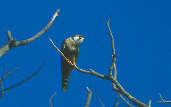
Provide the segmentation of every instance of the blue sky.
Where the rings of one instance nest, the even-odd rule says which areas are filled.
[[[1,58],[0,74],[2,75],[4,69],[9,70],[17,66],[21,68],[9,76],[3,84],[7,87],[18,82],[31,74],[37,70],[44,60],[47,64],[38,75],[23,85],[14,89],[7,91],[0,100],[0,107],[30,107],[30,106],[45,107],[50,106],[48,101],[53,92],[56,91],[57,93],[53,100],[54,107],[62,107],[73,106],[77,107],[82,106],[86,103],[87,93],[85,89],[86,85],[92,90],[93,94],[92,101],[90,107],[99,107],[101,106],[94,94],[95,90],[101,98],[106,107],[112,107],[115,101],[116,94],[112,89],[111,83],[109,81],[100,79],[96,77],[78,72],[74,70],[70,78],[69,88],[66,93],[63,93],[61,89],[61,74],[60,55],[52,46],[48,40],[49,36],[60,49],[62,41],[68,37],[78,34],[84,35],[85,39],[84,43],[80,47],[80,52],[77,64],[80,68],[87,69],[93,69],[100,73],[108,75],[108,70],[112,60],[111,58],[112,52],[111,47],[111,43],[106,25],[107,18],[112,19],[110,24],[115,40],[117,58],[118,80],[129,93],[145,103],[150,99],[152,100],[152,107],[170,107],[170,104],[160,104],[156,102],[159,100],[158,91],[166,98],[171,100],[171,87],[169,84],[171,80],[170,76],[171,74],[171,42],[171,15],[170,13],[171,9],[169,0],[104,0],[99,1],[99,0],[52,0],[31,0],[27,1],[19,0],[2,0],[0,3],[0,33],[1,37],[0,42],[0,46],[3,46],[7,40],[6,31],[10,29],[13,36],[18,40],[22,40],[30,37],[35,34],[50,21],[51,18],[56,9],[60,8],[61,12],[50,29],[40,38],[28,45],[15,48]],[[124,102],[120,100],[120,103],[119,107],[125,107]]]

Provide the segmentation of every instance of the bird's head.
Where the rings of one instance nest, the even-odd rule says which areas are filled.
[[[84,41],[84,37],[80,35],[77,35],[73,36],[73,39],[77,45],[78,46]]]

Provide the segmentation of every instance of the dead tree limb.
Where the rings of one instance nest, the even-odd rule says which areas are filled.
[[[35,76],[43,69],[43,67],[45,66],[45,63],[44,63],[39,67],[38,70],[31,74],[31,75],[24,79],[25,79],[7,88],[1,88],[0,92],[2,93],[3,92],[3,93],[7,91],[22,85],[31,79]],[[3,78],[3,81],[5,78]],[[3,82],[1,81],[1,82]],[[2,79],[1,79],[2,80]]]
[[[105,106],[97,92],[96,87],[95,89],[95,95],[97,98],[102,107],[106,107]]]
[[[160,103],[171,103],[171,101],[166,100],[162,97],[160,93],[158,93],[161,100],[162,101],[157,101]]]
[[[119,94],[119,96],[122,100],[123,102],[124,100],[125,104],[127,104],[128,107],[133,107],[121,94]]]
[[[3,97],[4,92],[4,88],[3,81],[7,79],[7,78],[10,74],[18,69],[18,67],[15,67],[15,68],[11,70],[8,72],[7,73],[5,69],[4,72],[3,78],[2,76],[0,79],[0,91],[1,89],[0,94],[0,98]]]
[[[84,73],[96,76],[102,79],[110,80],[114,85],[113,89],[118,93],[122,94],[123,95],[132,102],[136,105],[140,107],[147,107],[151,106],[149,104],[147,105],[142,102],[138,100],[125,90],[122,86],[117,80],[117,79],[112,76],[111,77],[112,71],[109,70],[109,75],[106,76],[95,71],[91,69],[89,70],[85,70],[80,68],[76,65],[74,64],[66,57],[65,56],[55,45],[51,39],[49,37],[49,40],[56,50],[64,57],[66,61],[76,69],[81,72]],[[112,37],[113,36],[111,30],[109,28],[109,34],[110,34],[112,41],[113,58],[113,62],[111,63],[114,63],[110,66],[114,66],[114,69],[116,69],[116,64],[114,64],[116,59],[116,57],[115,52],[113,48],[114,48],[114,39]],[[109,24],[108,24],[110,20],[109,19],[107,23],[108,29],[109,27],[110,28]],[[116,73],[115,74],[116,76]]]
[[[39,32],[35,35],[30,38],[27,39],[22,41],[19,41],[13,38],[13,36],[11,34],[10,30],[7,31],[7,35],[9,42],[8,42],[0,48],[0,58],[10,50],[15,47],[16,47],[27,44],[35,40],[45,33],[51,26],[53,23],[56,17],[60,11],[60,9],[56,10],[56,11],[53,16],[50,22]]]
[[[0,98],[3,97],[4,91],[3,92],[4,88],[3,83],[1,77],[0,80],[0,91],[1,89],[0,94]]]
[[[56,90],[51,96],[49,99],[49,101],[50,107],[53,107],[52,101],[55,96],[56,96]]]
[[[119,99],[119,95],[118,93],[115,99],[115,102],[113,107],[118,107],[119,103],[120,105]]]
[[[111,39],[112,45],[112,52],[113,50],[112,59],[112,63],[109,69],[109,75],[112,76],[113,76],[113,77],[116,81],[117,77],[117,75],[116,62],[115,64],[116,60],[116,55],[114,41],[114,37],[112,33],[109,25],[110,19],[108,19],[107,23],[106,23],[109,31],[109,35]],[[114,76],[112,75],[112,71],[114,67]],[[113,83],[113,85],[114,85],[114,84]]]
[[[19,67],[16,67],[12,69],[8,72],[4,74],[4,76],[0,79],[2,80],[6,80],[9,75],[15,71],[19,69]]]
[[[51,39],[49,39],[52,44],[59,53],[64,57],[66,61],[76,69],[81,72],[84,73],[93,75],[99,77],[99,78],[109,80],[113,83],[119,88],[115,89],[115,91],[119,92],[119,93],[124,95],[126,97],[136,105],[140,106],[141,107],[149,107],[147,105],[141,102],[134,97],[126,91],[124,89],[119,82],[110,76],[106,76],[95,71],[91,69],[88,71],[80,68],[76,65],[75,65],[66,57],[65,56],[55,45]]]
[[[89,107],[91,100],[92,96],[92,92],[87,86],[86,89],[88,93],[88,95],[86,103],[84,107]]]

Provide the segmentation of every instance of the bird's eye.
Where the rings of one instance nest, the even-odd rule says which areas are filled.
[[[79,39],[83,39],[82,35],[81,37],[80,35]]]

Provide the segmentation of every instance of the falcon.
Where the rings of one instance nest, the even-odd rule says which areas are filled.
[[[82,42],[83,42],[84,38],[83,36],[79,35],[75,35],[75,36],[67,38],[67,39],[62,42],[62,51],[65,56],[74,64],[76,64],[77,59],[78,57],[79,51],[79,47]],[[70,75],[74,67],[67,62],[63,56],[61,56],[62,76],[62,89],[64,93],[66,91],[68,87],[68,83]]]

